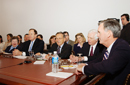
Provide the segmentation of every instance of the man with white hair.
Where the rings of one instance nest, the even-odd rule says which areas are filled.
[[[99,57],[97,56],[101,54],[104,47],[104,46],[98,43],[98,39],[97,34],[98,33],[97,30],[93,29],[91,30],[88,32],[88,36],[87,36],[88,38],[88,42],[85,44],[84,45],[82,49],[81,50],[82,54],[85,55],[81,58],[82,62],[83,60],[86,61],[91,61]],[[73,62],[77,62],[78,61],[78,57],[73,55],[70,55],[70,60]]]

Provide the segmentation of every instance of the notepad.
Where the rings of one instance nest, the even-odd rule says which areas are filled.
[[[67,78],[71,76],[72,75],[74,74],[72,73],[63,72],[59,72],[55,73],[51,72],[49,73],[47,73],[46,76],[58,77],[63,78]]]
[[[46,62],[44,61],[36,61],[32,64],[44,64]]]

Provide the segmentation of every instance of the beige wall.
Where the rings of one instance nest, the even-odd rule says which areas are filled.
[[[102,20],[108,18],[120,18],[120,15],[124,13],[129,13],[130,15],[130,0],[0,0],[0,23],[0,33],[3,37],[5,42],[6,40],[6,35],[7,33],[11,33],[15,35],[21,34],[23,37],[25,33],[27,33],[30,28],[34,28],[37,29],[38,33],[39,33],[43,34],[45,43],[48,43],[48,40],[51,35],[56,33],[58,31],[68,31],[70,34],[70,38],[73,40],[75,40],[75,34],[82,32],[85,36],[87,39],[87,34],[90,29],[97,29],[98,27],[97,23],[98,23],[99,20]]]

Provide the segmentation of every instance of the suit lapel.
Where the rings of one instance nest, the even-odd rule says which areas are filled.
[[[96,55],[99,49],[99,42],[98,42],[94,51],[94,55]]]
[[[66,43],[64,43],[63,48],[62,46],[61,52],[61,54],[64,49],[66,45]]]
[[[89,52],[90,46],[87,42],[88,46],[87,48],[88,48],[86,51],[88,56],[89,56]]]
[[[109,56],[114,52],[115,51],[113,51],[115,46],[116,46],[118,42],[120,42],[118,38],[114,43],[111,49]]]
[[[33,45],[32,49],[34,49],[37,44],[37,39],[36,39]]]

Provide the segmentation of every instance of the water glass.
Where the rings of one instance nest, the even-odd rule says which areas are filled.
[[[82,60],[81,58],[83,57],[81,57],[82,53],[78,53],[77,55],[79,55],[78,58],[78,64],[82,63],[81,59]]]
[[[34,55],[34,51],[29,51],[29,56],[33,57]]]

